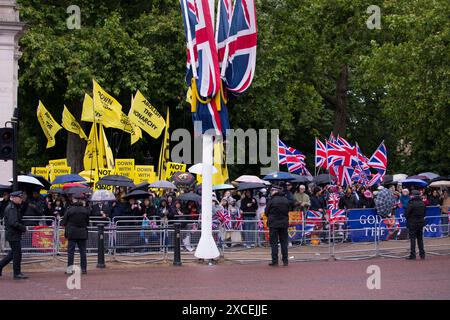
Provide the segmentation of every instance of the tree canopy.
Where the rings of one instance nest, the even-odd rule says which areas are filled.
[[[255,78],[249,92],[229,100],[230,125],[234,128],[278,128],[283,141],[306,154],[308,166],[312,170],[314,161],[314,137],[326,138],[332,130],[353,142],[357,141],[365,154],[369,157],[381,141],[386,140],[390,172],[418,173],[424,171],[436,171],[441,174],[450,174],[450,126],[449,81],[450,77],[449,32],[450,3],[444,0],[380,0],[376,1],[350,0],[257,0],[256,4],[258,20],[258,46]],[[26,32],[20,41],[22,55],[19,73],[20,139],[20,169],[26,171],[32,166],[45,164],[48,159],[65,157],[72,150],[82,150],[83,144],[64,131],[57,133],[55,148],[45,149],[46,140],[37,122],[35,111],[40,98],[56,119],[60,120],[64,103],[79,119],[84,93],[91,91],[92,77],[120,101],[127,113],[132,95],[138,88],[162,114],[171,109],[171,130],[181,127],[192,129],[190,110],[185,100],[187,86],[184,82],[185,64],[185,40],[178,1],[148,0],[122,1],[118,0],[76,1],[81,10],[81,29],[69,30],[66,25],[68,1],[19,0],[21,20],[27,24]],[[125,134],[117,156],[136,158],[139,163],[149,150],[156,163],[162,138],[155,140],[144,134],[144,139],[129,148],[129,135]],[[378,5],[381,10],[381,29],[369,29],[366,24],[371,14],[366,12],[369,5]],[[239,174],[256,168],[236,165],[231,168],[231,173]],[[109,130],[108,137],[116,146],[122,132]],[[85,129],[91,126],[84,122]]]

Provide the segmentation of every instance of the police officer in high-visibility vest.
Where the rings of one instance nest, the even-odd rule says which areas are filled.
[[[12,261],[13,261],[13,271],[14,279],[17,280],[27,279],[28,277],[21,273],[21,261],[22,257],[21,244],[22,235],[26,230],[26,226],[23,224],[21,212],[22,196],[23,196],[22,191],[18,191],[10,193],[10,202],[6,207],[4,212],[5,240],[9,243],[11,250],[0,262],[0,277],[2,274],[2,269]]]

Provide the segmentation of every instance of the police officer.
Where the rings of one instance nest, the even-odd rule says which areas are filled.
[[[84,206],[85,197],[83,193],[73,195],[72,199],[73,199],[72,205],[66,210],[61,224],[65,226],[65,236],[68,241],[68,257],[67,274],[72,274],[73,268],[75,249],[77,245],[80,253],[80,261],[82,274],[87,274],[87,266],[86,245],[88,237],[88,230],[90,210]]]
[[[22,203],[22,191],[18,191],[10,193],[10,203],[6,207],[4,213],[4,222],[6,233],[5,238],[9,243],[11,250],[0,263],[0,277],[2,274],[2,269],[13,260],[13,272],[15,280],[27,279],[28,277],[21,273],[21,260],[22,256],[21,247],[21,243],[22,233],[26,232],[26,227],[23,223],[20,207]]]
[[[288,266],[288,237],[289,215],[290,202],[280,188],[276,187],[272,187],[271,192],[271,198],[267,204],[266,209],[268,220],[269,233],[272,257],[272,262],[268,264],[271,266],[278,266],[278,241],[280,241],[283,265]]]
[[[419,190],[413,190],[412,193],[413,198],[408,204],[406,211],[405,216],[407,220],[407,226],[409,231],[409,235],[411,248],[410,255],[406,259],[412,260],[416,260],[416,248],[415,243],[417,238],[419,250],[419,254],[421,259],[425,259],[425,253],[423,239],[423,228],[425,224],[425,213],[426,207],[422,200]]]

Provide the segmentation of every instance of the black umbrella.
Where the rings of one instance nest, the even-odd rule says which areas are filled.
[[[260,189],[268,187],[265,184],[261,183],[240,183],[237,188],[236,190],[238,191],[249,190]]]
[[[185,187],[186,188],[193,187],[196,183],[196,179],[193,174],[192,174],[188,172],[175,172],[171,178],[171,180],[177,188]]]
[[[43,176],[34,174],[29,174],[27,175],[35,178],[41,182],[46,190],[48,190],[50,189],[52,184],[46,179]]]
[[[180,195],[177,199],[177,200],[186,201],[192,201],[201,202],[201,196],[198,195],[198,194],[190,192],[191,193],[185,193]]]
[[[321,174],[315,177],[314,176],[314,181],[317,185],[330,184],[331,182],[331,175],[327,174]]]
[[[127,194],[122,198],[127,199],[133,198],[136,199],[142,199],[147,198],[150,196],[149,192],[148,192],[141,190],[135,190]]]
[[[306,176],[298,176],[300,177],[296,177],[294,180],[288,181],[291,183],[306,183],[311,182],[311,178],[310,178]]]
[[[137,190],[148,191],[148,189],[150,185],[148,182],[143,182],[137,185],[133,188],[129,190],[131,192]]]
[[[125,176],[119,175],[107,175],[109,176],[105,176],[98,180],[97,184],[109,185],[127,187],[135,187],[135,185],[131,179]]]

